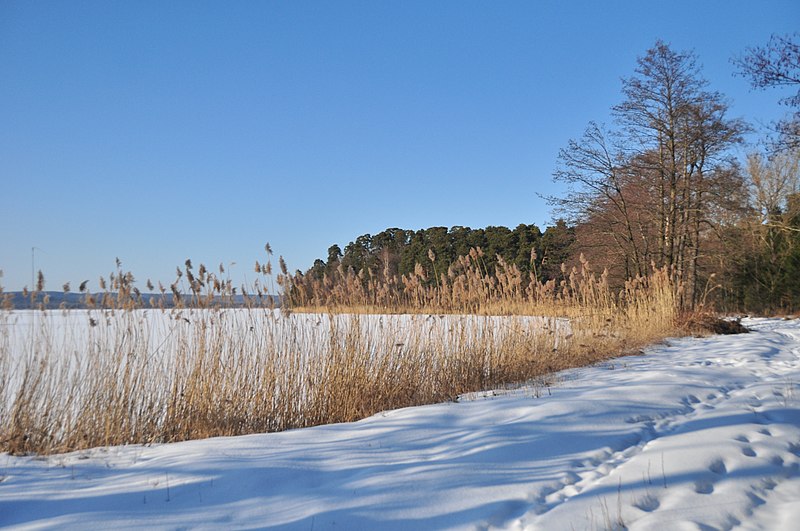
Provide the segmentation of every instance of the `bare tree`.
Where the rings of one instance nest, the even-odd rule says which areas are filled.
[[[670,268],[676,282],[684,286],[687,306],[697,302],[700,264],[703,257],[705,241],[714,231],[716,215],[729,203],[726,192],[740,190],[742,181],[728,152],[731,146],[741,141],[745,123],[727,117],[728,105],[719,93],[707,91],[693,54],[676,52],[660,40],[639,59],[634,75],[623,80],[623,102],[613,108],[618,129],[610,135],[591,123],[581,140],[571,142],[560,153],[560,165],[553,177],[570,185],[568,197],[555,201],[564,210],[572,212],[574,220],[590,225],[592,229],[579,231],[579,236],[588,234],[611,243],[627,275],[644,273],[650,263]],[[609,135],[616,139],[612,147],[607,140]]]
[[[626,276],[645,274],[647,267],[647,257],[642,254],[636,234],[638,230],[635,225],[634,216],[629,204],[631,195],[627,191],[629,176],[626,172],[620,150],[608,144],[607,135],[597,123],[590,122],[581,140],[570,140],[568,146],[559,152],[560,164],[554,175],[555,180],[569,184],[569,196],[553,200],[564,214],[574,223],[586,226],[590,225],[597,230],[587,231],[596,239],[594,243],[604,247],[610,243],[622,258]],[[582,230],[582,241],[586,242],[587,230]]]
[[[747,166],[747,172],[751,182],[753,200],[755,209],[759,216],[758,221],[760,225],[768,226],[780,230],[789,231],[798,230],[786,221],[787,215],[791,216],[796,213],[791,212],[793,205],[792,200],[800,191],[800,150],[777,153],[772,157],[766,158],[759,154],[752,154],[748,157]]]
[[[798,39],[798,33],[792,36],[772,35],[766,46],[748,48],[744,56],[733,61],[739,68],[738,74],[749,78],[753,88],[760,89],[779,87],[796,87],[800,85],[800,44],[793,39]],[[780,121],[775,125],[780,136],[775,145],[777,150],[790,150],[800,148],[800,111],[796,110],[788,118]],[[795,109],[800,108],[800,87],[795,94],[781,99],[779,103]]]

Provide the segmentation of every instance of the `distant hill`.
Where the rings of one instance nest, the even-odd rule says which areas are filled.
[[[36,293],[33,301],[30,294],[25,295],[20,291],[3,293],[4,296],[8,296],[14,309],[29,309],[33,308],[58,309],[87,309],[85,293],[66,293],[58,291],[48,291]],[[232,298],[214,297],[214,307],[244,307],[248,306],[262,307],[279,306],[281,299],[277,296],[264,296],[260,300],[256,297],[250,297],[249,305],[243,295],[236,295]],[[163,307],[168,308],[175,307],[174,295],[170,294],[141,294],[141,308],[159,307],[159,301],[163,301]],[[98,302],[94,307],[102,307],[101,302],[104,294],[91,294]],[[188,303],[190,296],[184,295],[184,306],[192,306]],[[112,293],[108,295],[114,300],[116,295]]]

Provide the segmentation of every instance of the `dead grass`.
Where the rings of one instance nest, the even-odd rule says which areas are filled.
[[[650,277],[631,280],[620,292],[609,289],[604,275],[595,275],[587,265],[566,273],[563,281],[543,284],[523,278],[513,266],[501,265],[495,278],[481,272],[479,250],[475,250],[461,262],[462,270],[447,272],[433,285],[421,277],[367,281],[368,274],[342,276],[340,282],[324,281],[318,285],[282,270],[277,280],[291,298],[281,312],[259,307],[269,293],[271,263],[255,265],[264,277],[249,290],[250,308],[236,309],[219,302],[236,294],[231,286],[201,265],[196,273],[188,260],[169,290],[160,287],[162,294],[172,293],[180,307],[170,309],[163,303],[144,303],[131,274],[121,270],[101,282],[103,294],[86,294],[89,311],[0,311],[0,450],[16,453],[53,453],[106,445],[161,442],[282,430],[328,423],[353,421],[387,409],[452,400],[461,394],[526,381],[558,370],[588,364],[639,348],[675,332],[675,291],[665,271],[654,271]]]

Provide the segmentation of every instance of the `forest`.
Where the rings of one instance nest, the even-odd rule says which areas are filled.
[[[499,262],[505,272],[511,266],[531,283],[566,282],[569,271],[581,265],[602,273],[611,287],[622,288],[627,280],[665,269],[677,289],[682,308],[712,307],[726,312],[790,313],[800,309],[800,90],[775,102],[787,108],[786,118],[770,125],[770,132],[756,143],[745,144],[745,136],[754,131],[751,125],[731,115],[726,97],[708,86],[693,52],[677,51],[660,41],[640,57],[632,74],[622,79],[622,100],[612,108],[612,124],[589,122],[582,137],[573,139],[560,151],[553,178],[568,190],[563,196],[548,198],[556,213],[554,224],[543,229],[523,222],[513,229],[496,226],[475,229],[459,226],[407,230],[393,227],[374,235],[362,234],[343,248],[332,244],[325,260],[318,258],[310,269],[290,275],[290,297],[300,292],[320,294],[355,278],[365,286],[374,280],[403,289],[402,279],[414,278],[431,287],[453,276],[459,257],[471,256],[483,276],[493,279]],[[746,78],[755,90],[800,86],[800,43],[797,36],[774,35],[766,45],[749,49],[733,61],[734,74]],[[746,161],[734,154],[747,146]]]

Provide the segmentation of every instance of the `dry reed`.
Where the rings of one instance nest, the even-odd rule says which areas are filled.
[[[169,289],[160,286],[160,298],[146,298],[135,288],[133,275],[120,269],[101,282],[104,292],[92,294],[82,285],[86,310],[5,310],[0,313],[0,450],[16,453],[53,453],[104,445],[162,442],[290,429],[327,423],[353,421],[386,409],[457,399],[460,394],[524,381],[554,371],[597,361],[661,338],[675,330],[675,290],[664,270],[629,282],[620,292],[610,290],[604,275],[594,275],[585,262],[558,282],[537,283],[501,261],[494,276],[487,275],[477,249],[434,282],[424,278],[422,267],[413,276],[379,281],[367,273],[340,272],[339,279],[315,281],[288,275],[283,262],[277,280],[289,297],[281,311],[265,308],[272,302],[270,248],[266,264],[255,264],[263,278],[244,292],[244,308],[235,308],[237,291],[202,265],[196,271],[189,260]],[[41,303],[35,292],[29,294],[32,304]],[[301,314],[303,307],[326,311]]]

